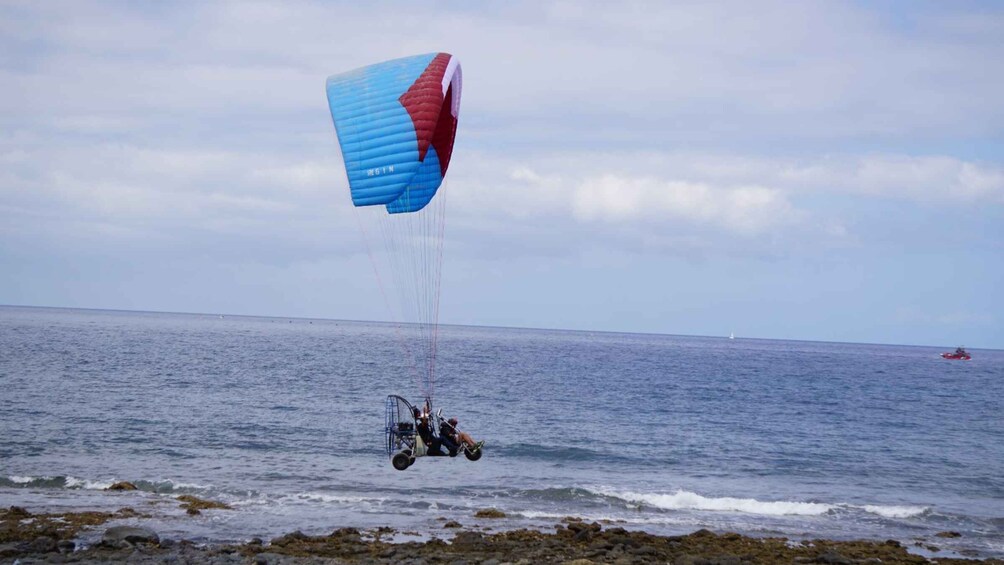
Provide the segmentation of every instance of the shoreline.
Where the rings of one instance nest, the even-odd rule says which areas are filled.
[[[582,565],[593,563],[670,563],[686,565],[739,565],[745,563],[823,563],[833,565],[873,564],[974,563],[1004,565],[1004,560],[941,550],[935,540],[923,539],[910,546],[895,540],[796,540],[785,537],[757,537],[701,529],[685,535],[665,536],[567,517],[554,524],[553,531],[522,529],[494,531],[490,528],[462,526],[453,520],[443,523],[443,537],[432,536],[424,541],[397,541],[398,537],[413,537],[411,532],[401,532],[387,526],[368,529],[333,527],[330,534],[312,536],[296,531],[267,541],[255,538],[245,543],[201,544],[188,540],[165,539],[141,525],[104,527],[106,522],[144,517],[129,507],[113,512],[85,511],[61,513],[34,513],[18,506],[0,510],[0,563],[64,563],[87,562],[173,563],[177,562],[283,564],[314,563],[483,563],[493,565],[505,563],[564,563]],[[102,532],[101,540],[86,547],[76,542],[80,534]],[[476,513],[482,517],[506,517],[501,511],[486,509]],[[204,501],[192,502],[191,513],[220,506],[206,506]],[[958,537],[955,532],[941,532],[941,537]]]

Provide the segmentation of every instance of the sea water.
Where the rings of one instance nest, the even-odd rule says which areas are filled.
[[[487,441],[483,459],[423,458],[404,472],[394,470],[384,450],[384,398],[391,393],[421,401],[419,386],[395,325],[377,323],[207,315],[0,307],[0,506],[20,505],[34,512],[132,507],[144,516],[124,521],[150,526],[163,536],[213,543],[272,537],[295,530],[321,535],[339,527],[394,527],[401,536],[449,538],[448,519],[470,527],[549,529],[567,515],[662,534],[688,533],[701,528],[760,536],[891,539],[983,556],[1004,556],[1004,351],[974,350],[971,362],[941,360],[940,348],[452,326],[440,327],[434,403],[476,438]],[[181,493],[221,501],[234,507],[189,517],[174,499]],[[111,492],[103,489],[122,479],[138,485],[138,492]],[[504,511],[503,519],[475,518],[478,509]],[[942,531],[960,532],[959,538],[934,537]],[[101,533],[84,534],[85,544]]]

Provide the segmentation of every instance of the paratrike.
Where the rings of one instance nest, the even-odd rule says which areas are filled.
[[[971,360],[971,356],[964,348],[960,346],[953,352],[947,352],[941,353],[941,357],[952,360]]]
[[[428,413],[414,406],[401,396],[389,395],[385,403],[385,420],[386,450],[395,469],[403,471],[413,464],[418,457],[433,456],[445,456],[454,457],[462,452],[469,461],[477,461],[483,456],[483,448],[478,443],[476,447],[470,447],[462,442],[451,449],[440,433],[444,426],[450,426],[449,422],[442,420],[442,408],[434,413]],[[420,433],[420,426],[427,426],[425,433]],[[427,441],[422,439],[425,434]]]
[[[481,458],[481,444],[457,429],[453,419],[444,422],[440,412],[432,413],[436,371],[446,218],[446,179],[457,133],[463,74],[458,59],[447,52],[434,52],[385,61],[330,76],[326,81],[325,90],[345,172],[343,186],[347,189],[378,283],[393,320],[402,355],[401,368],[410,369],[424,402],[420,410],[398,395],[388,396],[386,404],[386,445],[395,469],[404,470],[419,457],[465,454],[470,461]],[[371,242],[369,234],[379,235],[383,242]]]

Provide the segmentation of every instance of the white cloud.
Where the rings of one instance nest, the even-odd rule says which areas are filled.
[[[249,172],[250,178],[275,186],[282,186],[291,191],[306,194],[323,194],[337,191],[345,192],[347,184],[346,175],[343,165],[334,159],[325,162],[309,161],[292,162],[270,165],[258,165]]]
[[[644,221],[651,223],[681,220],[713,225],[729,231],[752,234],[787,223],[794,209],[779,190],[755,186],[717,187],[706,184],[675,181],[663,181],[653,178],[633,178],[607,174],[599,177],[585,180],[574,189],[572,208],[573,216],[582,221],[600,220],[609,223]]]
[[[1000,72],[1004,48],[996,38],[1001,16],[990,14],[978,26],[955,14],[964,34],[937,24],[952,14],[911,11],[912,34],[891,25],[872,9],[840,3],[722,3],[685,5],[657,3],[507,3],[505,8],[453,6],[430,10],[418,27],[412,11],[388,6],[375,14],[373,7],[303,2],[192,4],[176,9],[94,3],[26,6],[7,14],[10,48],[26,63],[3,69],[0,100],[14,108],[92,125],[98,120],[137,119],[122,113],[295,112],[322,103],[321,86],[326,75],[387,58],[440,49],[454,51],[466,65],[464,114],[488,119],[474,127],[488,135],[514,132],[539,144],[564,145],[571,130],[582,138],[662,144],[749,142],[767,133],[775,139],[842,141],[868,135],[901,140],[997,132],[1004,124],[1004,73]]]
[[[242,238],[249,250],[263,240],[289,247],[321,246],[326,241],[339,248],[338,232],[352,227],[347,197],[340,191],[338,171],[331,165],[295,157],[230,151],[204,152],[108,144],[89,147],[49,148],[4,152],[5,160],[15,165],[0,173],[0,209],[4,210],[3,232],[11,239],[50,241],[60,245],[100,245],[104,244],[159,245],[166,241],[200,243],[210,234]]]
[[[489,237],[529,235],[562,244],[673,242],[714,252],[747,241],[847,240],[856,236],[843,214],[808,202],[816,195],[852,199],[890,198],[923,205],[1000,204],[1004,201],[1004,166],[944,153],[895,150],[896,141],[995,134],[1004,126],[1004,73],[997,73],[1004,50],[997,38],[1002,19],[919,9],[907,15],[915,26],[901,30],[871,8],[839,3],[706,4],[537,2],[435,8],[418,28],[411,12],[390,7],[375,19],[373,7],[305,2],[190,4],[182,8],[94,3],[6,5],[0,20],[0,83],[1,161],[0,206],[29,218],[55,214],[139,230],[180,232],[195,227],[299,239],[299,231],[352,222],[323,95],[325,75],[386,58],[439,49],[455,52],[465,64],[465,89],[458,145],[451,171],[451,214],[460,225]],[[855,144],[875,137],[893,148],[862,155]]]
[[[1004,203],[1004,168],[945,156],[867,155],[795,160],[725,154],[589,152],[543,154],[516,164],[505,158],[483,153],[469,153],[456,161],[451,172],[455,184],[462,186],[455,198],[472,211],[491,209],[519,218],[556,214],[584,221],[601,221],[612,224],[664,217],[684,218],[745,231],[758,231],[781,225],[800,214],[798,200],[814,195],[863,198],[876,197],[895,199],[918,204],[943,206]]]
[[[1004,167],[965,161],[955,157],[941,156],[868,155],[861,157],[824,158],[812,163],[794,164],[784,169],[778,176],[778,181],[794,189],[807,189],[862,196],[874,196],[941,205],[984,203],[995,205],[1004,204]]]

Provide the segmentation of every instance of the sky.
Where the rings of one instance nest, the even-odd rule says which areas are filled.
[[[433,51],[451,52],[461,60],[464,81],[457,140],[450,166],[440,322],[459,324],[853,342],[1004,348],[1004,5],[992,2],[216,2],[42,2],[0,1],[0,304],[368,320],[388,320],[350,201],[324,90],[327,76],[384,60]]]

